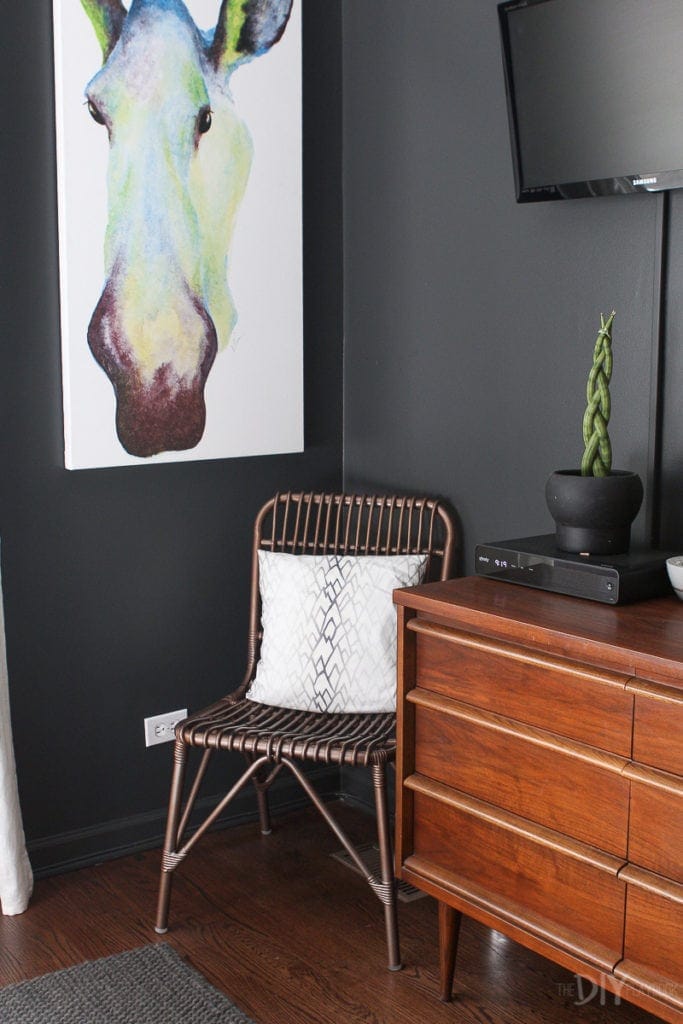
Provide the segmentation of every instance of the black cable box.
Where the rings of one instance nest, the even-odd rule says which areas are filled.
[[[650,549],[635,549],[620,555],[594,556],[564,552],[555,547],[555,534],[538,536],[477,545],[475,549],[475,570],[477,574],[491,578],[553,592],[613,604],[621,604],[671,594],[671,588],[666,570],[667,553]]]

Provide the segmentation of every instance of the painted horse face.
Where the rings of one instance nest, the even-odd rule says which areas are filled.
[[[85,89],[88,111],[109,135],[108,222],[105,243],[105,285],[88,327],[88,346],[114,386],[117,404],[116,423],[119,440],[129,453],[139,456],[194,447],[202,437],[206,416],[203,387],[218,350],[227,344],[237,316],[227,284],[228,253],[237,212],[247,183],[252,157],[251,139],[232,102],[228,83],[235,67],[267,51],[280,38],[288,20],[292,0],[223,0],[214,32],[201,33],[181,0],[133,0],[128,12],[118,0],[81,0],[102,46],[104,64]]]

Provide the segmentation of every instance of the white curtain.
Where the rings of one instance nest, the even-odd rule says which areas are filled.
[[[33,885],[32,871],[26,851],[18,797],[16,774],[11,729],[3,606],[0,580],[0,907],[4,915],[20,914],[27,908]]]

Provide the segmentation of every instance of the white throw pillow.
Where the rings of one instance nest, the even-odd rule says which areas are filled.
[[[258,672],[246,696],[262,703],[309,711],[342,713],[393,712],[396,706],[396,615],[392,599],[393,589],[418,584],[424,579],[427,555],[354,556],[344,555],[296,555],[258,551],[263,634]]]

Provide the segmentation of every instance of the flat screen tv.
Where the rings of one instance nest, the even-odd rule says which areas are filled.
[[[656,191],[683,187],[683,0],[508,0],[498,5],[501,30],[517,198],[519,202]]]

